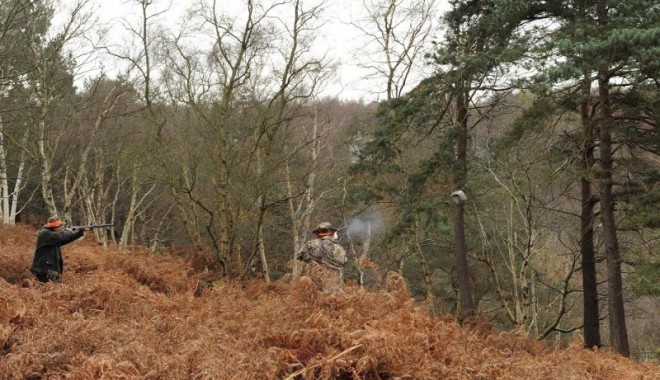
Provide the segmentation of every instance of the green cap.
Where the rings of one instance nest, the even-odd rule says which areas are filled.
[[[329,231],[337,231],[337,229],[333,227],[331,223],[327,222],[323,222],[319,224],[312,232],[316,234],[320,232]]]

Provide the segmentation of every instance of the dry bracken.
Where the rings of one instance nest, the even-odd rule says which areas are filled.
[[[395,275],[387,276],[385,290],[366,290],[351,286],[336,296],[320,294],[310,280],[304,277],[295,283],[254,281],[241,284],[227,279],[210,281],[207,267],[198,265],[179,246],[175,254],[153,254],[134,246],[128,254],[102,249],[89,237],[64,248],[66,265],[62,284],[43,284],[33,281],[28,269],[32,257],[34,231],[25,226],[0,227],[0,357],[0,379],[368,379],[660,379],[660,371],[655,363],[638,363],[615,354],[582,349],[579,344],[558,352],[512,332],[492,332],[485,321],[477,320],[466,329],[447,316],[432,319],[413,302],[403,279]],[[190,256],[199,259],[199,252],[191,252]],[[200,290],[200,280],[207,284]]]

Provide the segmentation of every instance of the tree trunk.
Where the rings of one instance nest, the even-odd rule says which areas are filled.
[[[129,244],[129,238],[133,229],[135,218],[135,214],[137,206],[137,197],[136,174],[134,170],[133,175],[131,182],[131,197],[130,202],[128,207],[128,211],[123,226],[121,237],[120,236],[118,251],[122,252],[124,247]]]
[[[630,356],[625,317],[620,254],[618,243],[614,212],[614,200],[612,194],[612,178],[613,160],[611,134],[611,130],[613,122],[609,95],[609,73],[606,67],[599,67],[598,74],[598,84],[600,115],[600,164],[601,168],[600,179],[600,208],[607,262],[608,284],[608,302],[610,337],[612,348],[624,356]],[[598,24],[602,26],[609,24],[607,7],[604,1],[599,1],[597,6]]]
[[[367,230],[366,235],[363,242],[362,248],[362,252],[358,258],[356,266],[359,273],[359,278],[358,283],[360,287],[364,287],[365,281],[364,277],[365,271],[364,264],[368,257],[370,251],[372,235],[372,231],[371,222],[367,222]]]
[[[256,240],[263,278],[266,282],[270,282],[270,272],[266,255],[264,234],[263,229],[267,212],[268,210],[266,203],[268,192],[268,188],[263,188],[260,184],[259,189],[260,194],[256,203],[260,205],[259,210],[258,225],[257,227]],[[263,156],[263,149],[257,147],[256,157],[257,167],[257,173],[259,178],[263,178],[265,174],[264,165],[264,161],[268,160],[269,157],[268,153],[270,149],[265,149],[265,159]]]
[[[457,276],[461,309],[458,314],[458,319],[462,321],[474,315],[475,310],[472,299],[471,288],[467,255],[467,246],[465,238],[464,213],[463,201],[455,206],[454,225],[454,236]],[[468,138],[466,97],[461,85],[457,92],[456,106],[457,124],[459,135],[457,142],[457,151],[455,180],[455,184],[459,190],[465,186],[467,175],[467,144]]]
[[[265,242],[263,230],[264,223],[267,210],[266,201],[266,195],[259,195],[257,202],[259,205],[259,213],[256,224],[255,241],[255,250],[250,255],[246,262],[246,264],[242,271],[241,280],[246,278],[251,270],[257,271],[254,267],[257,255],[261,264],[261,268],[263,279],[267,282],[271,281],[269,268],[265,248]]]
[[[292,223],[293,241],[294,252],[292,254],[293,269],[292,270],[292,281],[295,281],[302,274],[303,264],[297,260],[295,256],[302,248],[305,243],[305,237],[309,228],[312,215],[315,209],[317,203],[324,195],[323,191],[317,194],[316,189],[316,184],[317,174],[319,170],[318,166],[323,139],[324,130],[318,122],[318,111],[315,107],[311,131],[309,138],[309,160],[308,158],[309,170],[307,175],[304,179],[304,188],[300,197],[296,195],[297,189],[294,188],[294,182],[291,177],[291,170],[288,162],[285,164],[287,192],[289,209]],[[299,147],[295,147],[289,151],[294,152],[299,151]]]
[[[420,267],[423,277],[425,286],[426,294],[426,299],[425,301],[428,306],[429,314],[433,319],[436,315],[435,302],[435,298],[433,290],[433,283],[430,269],[428,264],[423,253],[421,246],[419,242],[418,230],[418,224],[415,220],[415,229],[413,238],[414,240],[414,249],[418,256],[420,261]]]
[[[49,216],[57,215],[58,213],[53,190],[52,183],[52,164],[51,157],[48,156],[46,149],[46,124],[43,118],[39,123],[38,154],[41,172],[41,186],[43,199],[46,205]]]
[[[22,151],[20,157],[20,161],[15,182],[13,191],[11,193],[9,216],[9,224],[15,224],[19,211],[18,206],[19,196],[23,188],[23,177],[27,160],[25,151]],[[24,146],[27,141],[29,135],[27,131],[23,135],[22,145]]]
[[[589,105],[590,81],[585,79],[585,85],[582,92],[585,99],[581,104],[581,122],[583,129],[583,174],[581,178],[581,228],[580,242],[583,294],[583,320],[584,326],[583,330],[585,347],[589,348],[602,346],[599,327],[600,319],[599,313],[595,251],[594,246],[594,231],[593,226],[594,214],[593,210],[594,204],[592,194],[590,175],[594,164],[594,141],[592,125],[589,116]]]
[[[82,200],[82,211],[85,217],[80,221],[80,224],[91,224],[103,222],[99,217],[100,213],[99,214],[100,209],[99,205],[101,196],[97,193],[99,192],[97,186],[90,186],[87,178],[83,178],[80,188],[80,196]],[[104,229],[94,229],[93,232],[97,242],[101,243],[103,248],[107,250],[107,237]]]
[[[0,216],[3,224],[10,224],[9,211],[10,207],[9,200],[10,198],[9,193],[8,170],[6,160],[6,152],[4,142],[4,128],[2,119],[0,114]]]
[[[260,224],[258,234],[259,253],[264,279],[267,283],[271,281],[270,276],[270,272],[267,260],[264,243],[263,224]]]

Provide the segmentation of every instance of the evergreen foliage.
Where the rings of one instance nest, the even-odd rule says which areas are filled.
[[[631,288],[634,293],[639,296],[645,296],[660,297],[660,264],[656,263],[647,263],[636,266],[635,271],[631,276],[630,280],[631,282]]]

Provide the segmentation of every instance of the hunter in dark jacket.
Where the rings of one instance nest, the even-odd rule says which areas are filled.
[[[63,261],[60,247],[76,240],[84,235],[84,230],[80,229],[68,230],[64,230],[64,223],[59,217],[55,216],[48,219],[48,223],[38,232],[35,253],[32,265],[30,270],[40,282],[49,282],[47,281],[59,282],[63,269]]]

